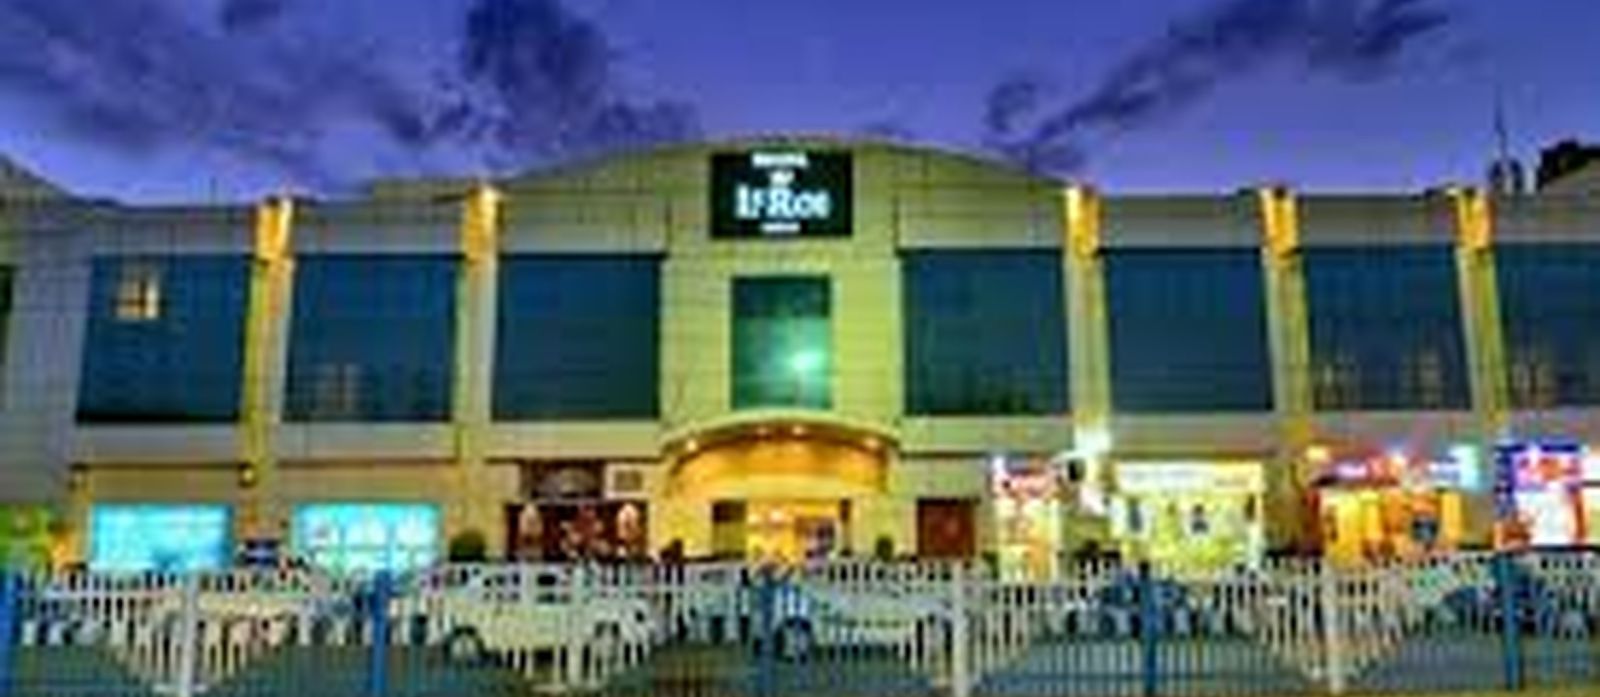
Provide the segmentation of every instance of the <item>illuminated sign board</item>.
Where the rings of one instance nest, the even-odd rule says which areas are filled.
[[[797,238],[850,236],[853,222],[853,167],[851,156],[845,153],[784,150],[716,154],[712,156],[710,196],[712,236],[716,238]]]
[[[1259,463],[1228,462],[1136,462],[1120,464],[1116,471],[1118,491],[1126,495],[1198,493],[1218,493],[1239,494],[1260,493],[1265,491],[1264,471]]]
[[[1503,446],[1498,450],[1499,462],[1499,476],[1502,487],[1515,491],[1525,491],[1558,488],[1573,488],[1582,482],[1582,468],[1583,456],[1581,448],[1570,445],[1528,444]]]
[[[230,556],[231,512],[225,505],[96,505],[91,509],[89,527],[89,566],[91,570],[113,572],[161,572],[166,573],[221,569],[228,565]]]

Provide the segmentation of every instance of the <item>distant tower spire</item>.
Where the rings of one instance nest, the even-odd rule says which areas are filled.
[[[1489,172],[1489,188],[1493,194],[1501,196],[1516,196],[1525,192],[1525,174],[1521,163],[1516,160],[1511,151],[1510,136],[1503,89],[1498,84],[1494,90],[1493,113],[1493,126],[1496,143],[1496,150]]]
[[[1509,130],[1506,119],[1504,93],[1503,88],[1496,86],[1494,98],[1494,126],[1497,143],[1497,159],[1504,161],[1511,160]]]

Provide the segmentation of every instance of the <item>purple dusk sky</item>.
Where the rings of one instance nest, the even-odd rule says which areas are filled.
[[[1005,79],[1028,75],[1027,134],[1048,115],[1060,115],[1073,163],[1052,171],[1096,182],[1108,190],[1225,190],[1273,179],[1322,190],[1417,189],[1450,180],[1479,180],[1492,154],[1495,90],[1503,94],[1514,154],[1530,160],[1540,146],[1564,137],[1600,138],[1600,2],[1581,0],[820,0],[782,3],[720,0],[6,0],[0,6],[0,153],[78,192],[133,200],[195,200],[252,197],[287,186],[336,186],[379,175],[504,172],[646,142],[766,132],[896,132],[898,138],[963,150],[984,149],[990,92]],[[1374,24],[1340,23],[1360,14]]]

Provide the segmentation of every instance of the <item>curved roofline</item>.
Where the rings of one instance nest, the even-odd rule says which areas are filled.
[[[971,151],[865,135],[818,132],[737,133],[719,137],[661,143],[599,154],[580,156],[494,179],[501,184],[558,177],[575,172],[629,159],[663,156],[678,152],[704,149],[776,146],[865,149],[877,149],[911,155],[930,155],[961,161],[1030,179],[1042,185],[1061,186],[1069,184],[1071,180],[1029,171],[1010,162]]]

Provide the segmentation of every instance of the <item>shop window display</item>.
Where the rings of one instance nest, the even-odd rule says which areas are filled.
[[[1455,448],[1444,458],[1411,457],[1399,452],[1354,455],[1325,463],[1312,485],[1321,522],[1319,533],[1324,554],[1333,561],[1347,565],[1397,559],[1413,559],[1456,550],[1464,536],[1466,499],[1478,481],[1475,450]]]
[[[1001,574],[1008,578],[1020,580],[1040,580],[1052,578],[1057,572],[1057,559],[1061,548],[1063,524],[1061,503],[1063,488],[1057,471],[1037,461],[996,457],[991,463],[990,482],[998,523],[998,555]]]
[[[1264,529],[1260,514],[1264,483],[1261,466],[1256,463],[1119,463],[1116,469],[1117,487],[1111,506],[1112,531],[1127,557],[1151,561],[1174,573],[1196,572],[1255,565],[1264,554]]]
[[[1502,446],[1497,452],[1497,545],[1503,548],[1546,547],[1562,547],[1582,544],[1591,538],[1585,529],[1584,501],[1586,497],[1583,448],[1570,444],[1514,443]]]
[[[620,561],[643,558],[650,553],[646,545],[647,510],[643,502],[625,501],[588,501],[515,504],[508,508],[510,548],[513,558],[526,561]]]

